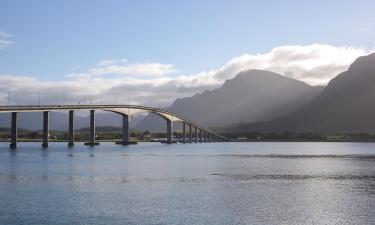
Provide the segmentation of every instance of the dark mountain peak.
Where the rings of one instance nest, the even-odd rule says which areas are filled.
[[[344,132],[348,133],[353,132],[374,132],[375,128],[375,122],[374,118],[375,112],[375,53],[365,56],[360,57],[352,63],[348,70],[335,77],[327,86],[322,93],[315,98],[308,104],[302,108],[284,117],[280,117],[265,123],[256,123],[248,125],[239,126],[238,130],[283,132],[287,131],[304,132],[322,132],[333,133]]]
[[[259,85],[263,85],[267,86],[272,87],[276,84],[281,85],[293,85],[310,86],[304,83],[304,82],[293,79],[271,71],[252,69],[248,69],[250,70],[245,70],[238,73],[235,77],[231,79],[226,81],[223,86],[223,87],[230,86],[237,86],[235,87],[244,86],[253,86],[258,87]]]
[[[260,82],[265,84],[276,78],[278,75],[271,72],[259,70],[255,70],[251,69],[252,70],[247,70],[239,72],[234,78],[227,80],[226,80],[222,87],[223,88],[225,89],[234,88],[236,89],[242,87],[247,87],[258,86]]]
[[[375,53],[373,53],[371,54],[366,56],[362,56],[356,59],[349,68],[348,71],[352,73],[359,74],[367,73],[368,72],[372,72],[372,74],[375,70]]]
[[[337,90],[346,91],[343,89],[350,89],[355,88],[359,91],[360,89],[364,90],[370,87],[375,87],[375,53],[366,56],[362,56],[356,59],[348,69],[347,71],[343,72],[330,81],[327,86],[328,88],[323,93],[330,91],[339,91]]]
[[[285,78],[285,77],[279,74],[269,71],[253,69],[248,69],[250,70],[244,70],[237,74],[238,75],[231,80],[242,80],[246,79],[247,80],[251,79],[252,80],[257,78],[260,79],[275,78],[273,79],[281,78]]]
[[[209,91],[202,92],[201,94],[183,98],[176,100],[168,109],[200,123],[206,126],[222,126],[240,122],[249,122],[270,120],[279,116],[286,115],[298,109],[307,103],[321,92],[321,87],[313,87],[301,82],[281,75],[273,72],[258,70],[247,70],[241,72],[235,77],[227,81],[219,88]],[[149,116],[137,126],[141,129],[146,129],[147,124],[156,124],[150,130],[159,130],[164,129],[165,125],[164,120],[156,123],[151,121],[156,118]]]

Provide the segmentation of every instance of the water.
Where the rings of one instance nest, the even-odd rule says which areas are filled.
[[[122,147],[107,143],[93,148],[78,145],[70,150],[62,143],[52,143],[48,150],[42,150],[39,143],[21,143],[20,148],[13,153],[4,142],[0,147],[0,224],[135,224],[204,224],[268,224],[375,224],[375,144],[369,143],[225,143],[164,145],[156,143],[140,144],[136,146]]]

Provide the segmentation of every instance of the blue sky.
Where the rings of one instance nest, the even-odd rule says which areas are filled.
[[[251,55],[266,54],[276,47],[294,45],[308,46],[317,43],[323,45],[356,48],[363,52],[374,48],[375,32],[375,1],[326,1],[275,1],[208,0],[204,1],[164,0],[145,1],[139,0],[130,1],[122,0],[66,0],[60,1],[38,0],[0,0],[0,39],[7,42],[0,50],[0,75],[5,75],[30,77],[44,81],[64,81],[72,78],[68,74],[87,73],[102,60],[126,60],[128,66],[136,65],[136,69],[152,62],[164,65],[172,65],[174,69],[168,70],[169,77],[175,77],[199,74],[203,71],[217,71],[233,59],[247,54]],[[132,78],[132,73],[127,70],[126,76]],[[192,89],[196,91],[203,90],[204,84],[201,89]],[[276,67],[272,65],[264,68]]]
[[[217,68],[233,57],[246,53],[263,53],[279,45],[321,43],[335,45],[346,45],[364,47],[374,46],[375,28],[375,1],[227,1],[214,0],[200,1],[127,1],[123,0],[115,1],[70,0],[58,1],[36,0],[32,1],[0,0],[0,30],[13,35],[14,47],[0,52],[0,72],[12,74],[31,74],[45,78],[56,79],[83,66],[88,66],[102,59],[113,58],[124,58],[132,62],[153,62],[172,63],[181,71],[188,73]]]

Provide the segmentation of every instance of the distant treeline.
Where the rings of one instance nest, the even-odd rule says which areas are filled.
[[[344,134],[340,133],[334,134],[301,133],[286,132],[284,133],[256,132],[239,132],[235,133],[220,133],[224,136],[227,137],[233,141],[357,141],[361,142],[368,141],[375,141],[375,133],[358,133]],[[97,140],[120,140],[122,137],[122,128],[109,126],[96,127],[96,135]],[[165,132],[155,132],[131,130],[131,139],[141,141],[148,141],[154,139],[166,138]],[[18,128],[18,137],[22,140],[33,140],[37,141],[42,139],[42,131],[40,130],[36,131]],[[49,137],[51,141],[68,141],[68,131],[59,131],[49,130]],[[75,141],[85,141],[89,140],[89,128],[75,129]],[[10,128],[0,128],[0,141],[6,141],[10,139]],[[182,138],[182,132],[174,132],[174,136],[177,138]],[[194,133],[192,137],[195,137]]]
[[[234,141],[375,141],[375,133],[356,133],[344,134],[340,133],[334,134],[328,134],[308,133],[310,132],[304,133],[297,133],[289,132],[281,133],[259,132],[240,132],[238,133],[223,133],[222,135],[232,139]]]
[[[113,127],[108,126],[104,127],[96,127],[96,140],[120,140],[122,137],[122,129],[118,127]],[[130,136],[133,139],[141,141],[143,140],[145,141],[150,140],[154,138],[164,138],[166,137],[165,133],[151,133],[147,131],[141,131],[131,130]],[[18,128],[18,138],[21,140],[33,140],[37,141],[42,139],[42,131],[40,130],[35,131],[31,130],[24,129]],[[49,130],[49,139],[52,141],[67,141],[69,137],[67,131],[59,131]],[[89,128],[83,128],[81,129],[75,130],[75,141],[85,141],[89,140]],[[6,141],[10,139],[10,128],[0,128],[0,141]]]

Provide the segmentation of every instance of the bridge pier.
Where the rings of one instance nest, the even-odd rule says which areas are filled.
[[[90,127],[89,142],[85,143],[85,145],[93,146],[101,144],[97,142],[96,143],[96,139],[95,122],[95,110],[90,110]]]
[[[202,143],[203,143],[203,132],[204,132],[201,128],[200,130],[200,138],[199,142]]]
[[[42,146],[43,148],[47,148],[49,145],[49,113],[48,111],[44,111],[43,114],[43,133],[42,137],[43,141],[42,142]]]
[[[189,124],[189,143],[192,143],[192,125]]]
[[[182,143],[186,143],[186,123],[184,122],[183,121],[182,126],[183,133],[182,136],[183,136],[182,139]]]
[[[194,142],[197,143],[198,143],[198,128],[196,127],[194,127],[195,133],[195,138]]]
[[[17,138],[18,122],[18,113],[16,112],[12,112],[11,115],[11,131],[10,136],[11,140],[10,147],[12,149],[16,149],[17,147]]]
[[[169,144],[176,143],[176,142],[173,137],[173,121],[168,119],[166,120],[167,122],[167,139],[166,143]]]
[[[208,133],[206,131],[204,134],[204,142],[207,143],[208,141],[207,136],[208,138]]]
[[[68,133],[69,138],[68,147],[73,147],[74,145],[74,112],[75,111],[71,110],[69,112],[69,135]]]
[[[115,142],[117,143],[115,144],[128,145],[132,144],[136,144],[138,143],[134,141],[130,141],[130,116],[125,114],[122,114],[122,141]]]

